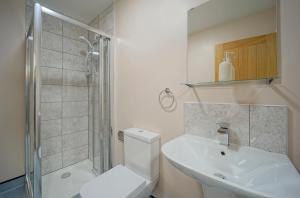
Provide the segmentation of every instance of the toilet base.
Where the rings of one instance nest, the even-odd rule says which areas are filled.
[[[135,196],[132,198],[147,198],[154,197],[150,194],[152,194],[152,191],[155,185],[154,183],[150,183],[148,180],[147,182],[144,189],[143,189]]]

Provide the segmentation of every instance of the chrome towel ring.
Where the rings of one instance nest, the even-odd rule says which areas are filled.
[[[164,110],[168,111],[172,109],[174,105],[175,101],[175,97],[171,90],[168,88],[163,89],[159,94],[159,98],[158,99],[161,106]],[[169,99],[170,99],[170,102],[168,104],[164,104],[163,101]]]

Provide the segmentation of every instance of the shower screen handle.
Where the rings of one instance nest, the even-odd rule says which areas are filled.
[[[41,128],[41,114],[42,113],[38,112],[37,117],[37,128],[36,128],[37,130],[35,134],[35,142],[36,148],[35,148],[38,154],[38,156],[41,160],[42,155],[41,157],[41,140],[40,136]]]

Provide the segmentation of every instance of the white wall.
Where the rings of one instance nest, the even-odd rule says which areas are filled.
[[[189,35],[188,40],[188,80],[192,82],[208,82],[215,81],[215,45],[226,42],[242,39],[265,34],[271,33],[276,31],[276,8],[269,10],[246,17],[245,17],[226,23],[201,31]]]
[[[15,0],[1,0],[0,3],[0,54],[0,183],[7,180],[24,174],[24,122],[24,92],[25,70],[25,1]]]
[[[123,144],[117,140],[116,135],[117,130],[129,127],[141,127],[161,134],[162,144],[179,135],[183,134],[183,102],[195,101],[272,104],[283,104],[289,106],[289,157],[300,171],[300,91],[299,87],[300,81],[300,58],[299,54],[300,48],[300,20],[300,0],[282,0],[281,15],[282,34],[281,38],[282,52],[282,84],[270,86],[261,85],[257,86],[251,85],[192,89],[179,84],[186,80],[187,20],[187,10],[199,2],[195,0],[118,0],[116,7],[117,61],[115,77],[117,81],[117,115],[115,135],[117,154],[117,162],[123,162],[122,151]],[[161,155],[160,170],[160,180],[155,192],[159,198],[197,198],[202,197],[201,187],[196,181],[184,175],[175,168]],[[168,86],[175,94],[178,106],[174,112],[165,112],[161,109],[157,99],[160,91]]]

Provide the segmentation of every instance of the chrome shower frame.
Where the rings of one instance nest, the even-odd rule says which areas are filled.
[[[46,14],[53,16],[67,22],[77,26],[81,27],[90,31],[98,34],[105,38],[112,39],[112,36],[100,30],[85,24],[78,21],[69,17],[56,12],[45,7],[41,6],[41,11]],[[37,2],[36,4],[38,4]]]
[[[26,69],[25,92],[26,123],[25,134],[25,158],[26,190],[29,198],[42,198],[42,185],[41,162],[42,158],[41,153],[41,126],[40,95],[40,58],[42,38],[42,14],[44,13],[77,26],[79,26],[87,30],[100,35],[100,42],[108,42],[108,47],[112,41],[112,36],[92,27],[42,6],[38,3],[34,3],[34,15],[31,21],[29,30],[26,36]],[[111,56],[110,58],[109,56],[107,65],[108,69],[108,75],[109,85],[105,88],[108,89],[108,104],[104,104],[104,101],[100,101],[100,109],[107,105],[110,110],[109,113],[109,117],[106,121],[101,116],[99,122],[109,128],[109,132],[107,134],[109,139],[108,143],[109,145],[107,151],[110,156],[101,155],[100,158],[107,158],[109,168],[111,168],[112,162],[111,149],[112,151],[111,143],[112,139],[111,124],[112,115],[111,114],[111,90],[113,86],[111,86],[111,73],[112,69],[110,63]],[[100,86],[99,89],[104,91],[106,82],[99,82]],[[102,59],[101,62],[100,69],[104,67]],[[102,166],[103,170],[105,170],[103,163]],[[103,55],[103,51],[99,53]],[[33,111],[29,110],[33,107]],[[32,133],[34,137],[31,137]],[[109,55],[110,57],[110,50]]]

